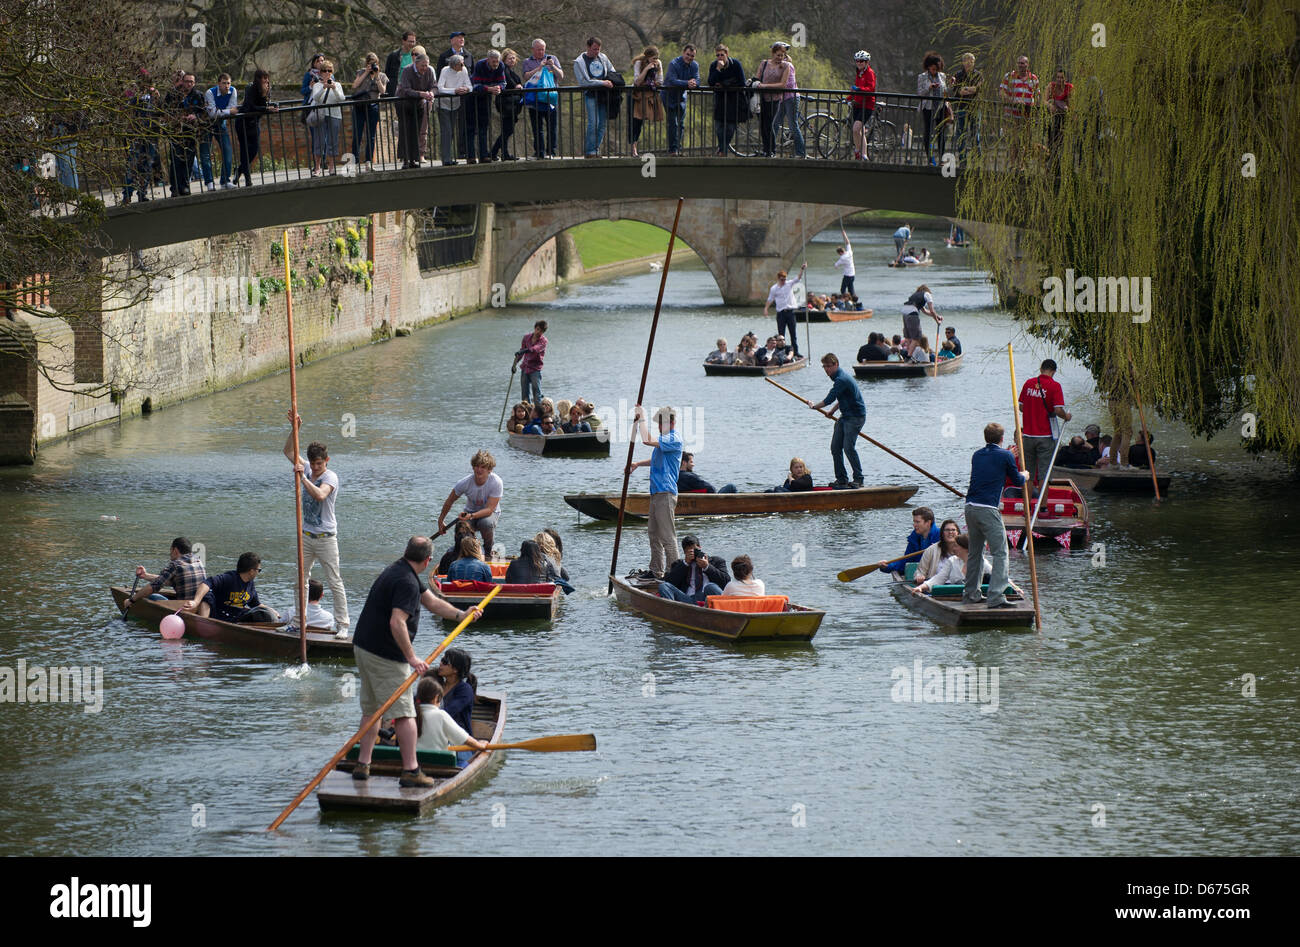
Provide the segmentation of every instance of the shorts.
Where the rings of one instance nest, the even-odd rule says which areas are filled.
[[[855,105],[852,108],[852,121],[868,124],[871,120],[874,109]]]
[[[411,674],[413,669],[404,661],[394,661],[374,654],[354,644],[354,655],[360,679],[359,699],[363,716],[367,718],[374,713]],[[413,688],[407,686],[394,705],[386,712],[385,717],[399,718],[416,717]]]

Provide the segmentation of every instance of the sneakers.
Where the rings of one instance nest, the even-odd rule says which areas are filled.
[[[863,479],[859,478],[852,480],[852,489],[860,489],[864,488],[865,484]]]
[[[414,770],[402,770],[399,780],[399,786],[405,788],[420,788],[433,786],[435,781],[417,768]]]
[[[846,480],[837,479],[830,484],[831,489],[835,489],[839,490],[851,488],[851,484]]]
[[[352,772],[352,779],[359,781],[364,781],[369,779],[370,773],[370,763],[357,763]]]

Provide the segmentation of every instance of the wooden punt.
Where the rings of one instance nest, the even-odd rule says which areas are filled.
[[[175,613],[181,617],[185,625],[185,636],[223,644],[233,645],[278,656],[296,656],[300,654],[300,637],[297,631],[288,631],[283,623],[233,623],[178,610],[181,602],[173,597],[163,601],[144,598],[131,605],[129,615],[139,618],[156,629],[164,616]],[[353,644],[350,638],[340,639],[327,630],[313,630],[309,625],[307,633],[307,651],[309,657],[353,657]],[[130,589],[112,586],[111,591],[119,612],[130,594]]]
[[[819,512],[874,509],[903,505],[919,488],[919,484],[891,486],[875,486],[842,490],[819,489],[788,493],[682,493],[678,495],[675,517],[749,515],[798,512]],[[582,494],[564,496],[566,503],[580,512],[595,519],[617,520],[620,494]],[[624,519],[648,519],[649,493],[628,493]]]
[[[1068,478],[1055,478],[1049,481],[1048,493],[1034,526],[1034,540],[1039,541],[1061,541],[1057,538],[1068,534],[1068,545],[1072,547],[1086,546],[1090,530],[1090,512],[1086,501],[1076,485]],[[1027,523],[1022,494],[1002,499],[1002,520],[1009,535],[1014,531],[1022,533]],[[1031,504],[1037,505],[1037,499],[1032,499]],[[1033,505],[1028,514],[1032,515]]]
[[[807,358],[800,358],[799,360],[782,365],[741,365],[713,363],[704,362],[705,374],[709,376],[734,376],[759,377],[783,374],[804,368],[807,364]]]
[[[1149,496],[1154,495],[1151,472],[1149,468],[1114,469],[1108,468],[1061,468],[1078,487],[1098,492],[1124,492]],[[1156,480],[1162,497],[1166,495],[1170,485],[1170,474],[1157,472]]]
[[[417,755],[421,770],[436,780],[432,787],[399,787],[400,757],[394,749],[376,747],[368,780],[358,781],[350,778],[356,759],[342,761],[337,768],[326,776],[315,793],[322,811],[368,811],[420,815],[433,807],[463,793],[483,778],[496,751],[477,751],[462,770],[454,765],[454,753],[422,752]],[[490,743],[501,742],[506,716],[506,695],[502,693],[478,692],[471,716],[472,736]]]
[[[960,593],[951,595],[928,595],[916,592],[910,582],[895,580],[890,583],[891,594],[907,608],[922,614],[940,624],[966,631],[997,627],[1017,627],[1032,626],[1034,619],[1034,611],[1031,603],[1020,596],[1008,596],[1013,608],[990,608],[983,604],[962,604]]]
[[[532,585],[502,585],[502,590],[485,608],[482,620],[554,619],[558,613],[561,591],[560,586],[550,583]],[[445,585],[445,576],[441,576],[434,591],[460,610],[476,605],[492,587],[486,582],[474,583],[474,587],[456,591]]]
[[[801,309],[796,311],[796,321],[801,322],[824,323],[852,322],[872,318],[874,310],[866,309],[860,311],[854,310],[829,310]]]
[[[559,433],[547,435],[509,433],[508,438],[508,445],[536,455],[551,457],[593,457],[610,455],[610,444],[608,431],[603,428],[593,432],[568,434]]]
[[[703,607],[660,597],[653,589],[639,587],[620,577],[611,577],[617,602],[649,617],[711,638],[737,642],[764,641],[812,641],[825,615],[823,611],[790,604],[787,611],[744,613]]]
[[[932,258],[923,262],[913,263],[889,262],[886,264],[892,268],[914,268],[932,265],[934,261],[933,256]]]
[[[932,376],[936,374],[948,374],[959,370],[965,353],[949,359],[942,359],[928,364],[908,362],[876,361],[853,364],[854,375],[860,379],[870,379]]]

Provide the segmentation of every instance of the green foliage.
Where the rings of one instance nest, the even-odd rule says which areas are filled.
[[[795,68],[795,78],[799,87],[809,89],[837,89],[848,88],[851,84],[849,77],[843,69],[836,68],[829,59],[819,55],[815,43],[804,47],[792,48],[788,51]],[[772,43],[779,40],[789,42],[789,36],[771,32],[757,32],[742,35],[730,36],[722,40],[729,50],[732,57],[738,60],[744,68],[747,77],[754,75],[760,63],[770,57]],[[706,79],[712,50],[701,48],[697,59],[701,64],[701,76]]]
[[[1300,158],[1299,19],[1284,0],[1136,0],[1119,6],[1106,0],[1083,0],[1076,4],[1018,4],[996,31],[970,26],[967,33],[987,40],[977,53],[992,88],[1023,52],[1046,89],[1057,63],[1068,69],[1075,88],[1056,159],[1047,153],[1049,116],[1039,108],[1029,131],[1037,145],[1024,169],[1017,170],[986,125],[985,148],[966,168],[959,194],[959,217],[1021,228],[1018,254],[1011,234],[979,240],[985,262],[1003,282],[1029,283],[1036,292],[1018,301],[1017,314],[1036,335],[1052,339],[1090,367],[1102,391],[1129,398],[1133,385],[1145,406],[1206,436],[1239,424],[1246,408],[1258,415],[1258,435],[1244,442],[1250,450],[1276,450],[1300,464],[1300,221],[1294,189]],[[1064,277],[1067,267],[1080,276],[1152,278],[1151,321],[1135,322],[1126,314],[1046,313],[1037,292],[1044,276]],[[1020,254],[1044,270],[1028,280],[1008,262]],[[960,0],[955,17],[977,23],[982,3]],[[1095,45],[1094,23],[1105,25],[1106,45]]]

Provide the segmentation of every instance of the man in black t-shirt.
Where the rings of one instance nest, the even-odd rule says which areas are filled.
[[[261,604],[255,586],[255,578],[261,571],[261,558],[257,553],[245,552],[239,557],[235,569],[207,578],[199,585],[192,599],[183,603],[180,610],[195,610],[198,615],[228,622],[240,622],[250,609],[258,608]]]
[[[423,676],[429,667],[414,651],[412,643],[418,629],[420,605],[439,617],[462,620],[471,614],[475,620],[483,614],[477,606],[462,612],[430,591],[420,578],[432,560],[433,543],[428,537],[419,536],[410,538],[402,558],[387,567],[373,583],[353,634],[354,653],[361,684],[359,691],[363,724],[408,677],[408,668]],[[408,686],[391,709],[402,759],[401,786],[428,787],[434,781],[419,770],[416,754],[417,733],[413,693]],[[358,763],[353,772],[353,779],[368,780],[370,759],[380,724],[378,720],[361,737]]]
[[[886,361],[889,356],[889,349],[883,346],[884,338],[883,333],[871,332],[869,336],[867,343],[858,350],[857,357],[858,362]]]
[[[1129,449],[1127,459],[1129,467],[1149,468],[1157,457],[1151,445],[1154,441],[1154,434],[1144,430],[1141,435],[1144,439],[1144,443],[1133,444]]]

